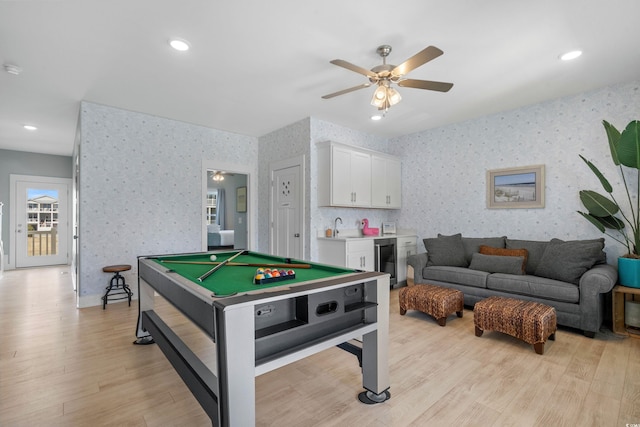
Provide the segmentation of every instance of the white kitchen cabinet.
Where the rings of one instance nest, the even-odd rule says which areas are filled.
[[[379,152],[327,141],[318,145],[318,206],[356,207],[396,209],[401,208],[401,162],[399,158]]]
[[[371,207],[371,157],[369,153],[354,149],[348,146],[332,143],[328,143],[318,148],[318,157],[319,161],[318,174],[319,179],[318,186],[318,200],[320,206],[365,207]]]
[[[407,279],[407,266],[406,262],[408,257],[417,253],[417,236],[405,236],[396,238],[397,269],[397,284],[404,284]]]
[[[374,244],[373,239],[367,239],[363,240],[355,239],[320,239],[318,244],[319,262],[327,264],[368,271],[374,271]]]
[[[376,208],[401,209],[401,162],[398,158],[373,154],[371,160],[372,207]]]

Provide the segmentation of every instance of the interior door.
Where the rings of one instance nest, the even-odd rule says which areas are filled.
[[[274,255],[303,259],[302,214],[303,210],[302,199],[302,164],[288,165],[286,162],[272,166],[272,186],[271,209],[272,215],[271,226],[272,230],[271,237],[271,251]]]
[[[14,200],[15,218],[15,266],[19,268],[50,265],[67,264],[69,260],[68,242],[69,238],[69,182],[54,182],[44,177],[40,180],[26,179],[16,179],[15,184]]]

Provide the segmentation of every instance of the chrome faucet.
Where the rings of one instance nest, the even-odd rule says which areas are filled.
[[[334,225],[333,236],[334,238],[337,237],[338,233],[337,227],[337,223],[339,220],[342,225],[342,219],[339,217],[337,217],[334,221]]]

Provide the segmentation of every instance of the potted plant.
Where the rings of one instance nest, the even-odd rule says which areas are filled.
[[[608,139],[612,160],[619,169],[626,195],[624,199],[624,210],[614,196],[612,186],[596,166],[581,155],[580,156],[598,178],[608,196],[589,190],[583,190],[579,192],[580,200],[588,212],[577,211],[602,232],[625,246],[628,252],[618,260],[619,281],[622,285],[640,288],[640,121],[634,120],[629,123],[621,134],[613,125],[604,120],[603,123]]]

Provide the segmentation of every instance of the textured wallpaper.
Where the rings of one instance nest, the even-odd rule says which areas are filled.
[[[534,105],[461,123],[396,138],[389,141],[389,151],[403,157],[403,208],[400,214],[400,225],[418,230],[419,249],[423,250],[422,238],[460,232],[464,235],[475,237],[506,235],[513,238],[547,240],[554,237],[566,240],[602,237],[600,232],[575,212],[582,209],[578,194],[581,189],[601,190],[600,183],[580,158],[579,153],[595,162],[616,188],[620,182],[618,170],[612,166],[606,134],[601,123],[604,118],[622,130],[630,120],[640,119],[640,82],[632,82]],[[486,209],[486,170],[544,164],[546,170],[545,209]],[[623,248],[609,238],[606,244],[610,262],[614,262]]]
[[[124,275],[130,284],[137,283],[136,256],[143,255],[197,251],[202,250],[202,235],[204,228],[202,220],[202,171],[203,159],[231,163],[257,165],[258,146],[257,139],[139,113],[83,102],[81,106],[80,179],[80,220],[79,235],[80,255],[79,290],[81,305],[95,304],[104,292],[109,276],[101,271],[103,266],[115,264],[131,264],[133,269]]]
[[[373,227],[386,220],[396,220],[400,228],[417,230],[420,251],[424,237],[460,232],[473,237],[504,235],[514,238],[544,240],[555,237],[568,240],[601,237],[600,233],[575,212],[581,208],[578,196],[579,189],[599,189],[599,183],[579,158],[578,153],[596,162],[616,188],[621,181],[616,169],[611,166],[606,137],[600,121],[606,119],[621,129],[631,120],[640,118],[640,80],[392,139],[367,134],[314,118],[304,119],[259,138],[248,137],[157,117],[84,102],[81,109],[80,176],[80,298],[86,297],[86,304],[98,304],[109,277],[100,270],[104,265],[126,263],[135,266],[126,276],[129,283],[136,283],[135,263],[138,255],[201,250],[202,165],[205,160],[247,165],[258,193],[254,194],[256,219],[250,232],[253,249],[269,252],[269,171],[271,163],[301,155],[305,155],[305,258],[317,259],[317,234],[333,224],[336,217],[342,217],[344,228],[357,228],[360,220],[367,217]],[[394,154],[402,159],[402,210],[330,208],[317,206],[317,143],[328,140]],[[546,201],[544,209],[486,209],[486,170],[543,164],[546,168]],[[606,248],[611,262],[624,251],[620,245],[608,239]]]

